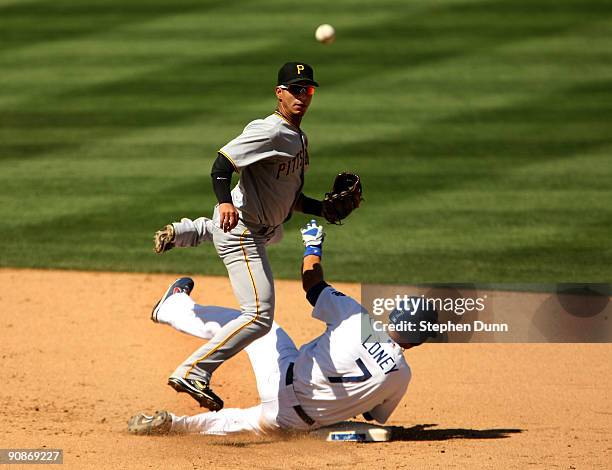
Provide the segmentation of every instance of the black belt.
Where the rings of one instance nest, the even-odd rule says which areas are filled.
[[[301,406],[299,405],[292,406],[298,416],[307,424],[310,426],[316,422],[309,416],[308,416]],[[289,364],[286,374],[286,379],[285,384],[288,386],[293,384],[293,372],[294,364],[293,362]]]

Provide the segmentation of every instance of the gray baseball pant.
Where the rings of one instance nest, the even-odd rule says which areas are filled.
[[[224,325],[210,340],[191,355],[173,372],[172,377],[196,379],[210,383],[211,374],[226,360],[235,355],[256,339],[266,334],[272,326],[274,313],[274,288],[273,277],[265,246],[283,227],[269,229],[259,226],[247,225],[241,220],[231,232],[226,233],[219,228],[217,208],[212,220],[204,217],[193,220],[184,218],[179,222],[173,224],[175,231],[175,246],[179,247],[196,246],[205,241],[212,241],[219,255],[226,266],[234,293],[240,305],[241,315]]]

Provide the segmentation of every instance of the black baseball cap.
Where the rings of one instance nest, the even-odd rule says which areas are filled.
[[[319,87],[319,84],[314,79],[312,67],[304,62],[287,62],[279,69],[278,76],[277,85],[288,85],[301,82]]]

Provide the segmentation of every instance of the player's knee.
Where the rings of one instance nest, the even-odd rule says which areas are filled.
[[[273,322],[271,321],[268,322],[266,321],[262,322],[257,322],[255,325],[256,327],[254,335],[257,338],[264,336],[271,330]]]
[[[248,322],[248,329],[252,338],[259,338],[267,334],[271,329],[274,322],[273,305],[272,303],[268,304],[260,303],[257,307],[253,308],[242,306],[241,311],[242,318]]]

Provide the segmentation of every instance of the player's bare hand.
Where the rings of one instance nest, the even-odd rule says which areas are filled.
[[[235,228],[238,223],[239,217],[238,212],[232,203],[223,203],[219,205],[220,227],[224,232],[228,232]]]

